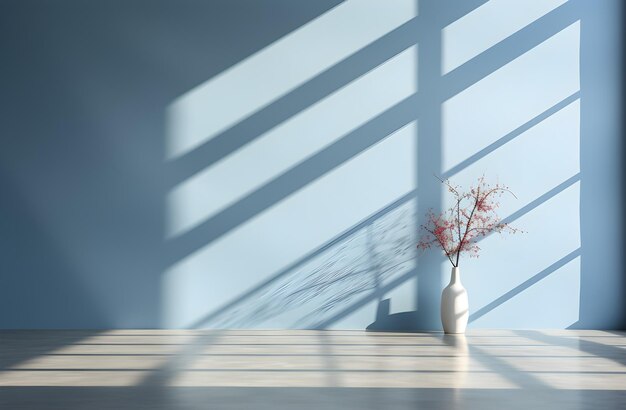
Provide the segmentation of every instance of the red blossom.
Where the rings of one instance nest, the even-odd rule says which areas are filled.
[[[500,197],[506,193],[516,196],[506,186],[498,184],[492,186],[486,183],[484,177],[479,178],[476,186],[470,187],[469,191],[462,192],[459,186],[454,186],[447,180],[441,181],[455,197],[455,204],[448,211],[436,214],[430,209],[427,215],[427,222],[422,225],[423,234],[417,246],[419,249],[426,250],[434,246],[441,248],[453,266],[457,267],[461,253],[465,252],[471,257],[478,257],[480,249],[477,243],[479,239],[495,232],[501,233],[503,232],[516,233],[521,231],[502,222],[496,213]]]

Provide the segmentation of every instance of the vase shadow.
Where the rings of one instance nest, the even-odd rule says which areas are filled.
[[[390,299],[383,299],[378,302],[376,317],[375,321],[366,327],[366,331],[379,332],[414,332],[423,331],[427,329],[419,328],[419,317],[417,311],[407,311],[390,314]]]

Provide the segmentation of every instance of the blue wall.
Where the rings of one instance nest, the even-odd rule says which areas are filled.
[[[465,186],[482,174],[509,185],[519,198],[503,200],[501,216],[528,233],[509,237],[491,236],[483,241],[481,258],[461,261],[462,276],[470,296],[471,326],[517,328],[619,328],[625,323],[625,281],[622,267],[621,156],[622,17],[620,1],[547,0],[530,2],[488,1],[364,1],[116,2],[42,2],[14,0],[0,3],[0,100],[2,148],[0,154],[0,328],[198,327],[333,328],[410,330],[439,328],[439,295],[449,276],[447,261],[435,252],[421,254],[414,248],[425,211],[450,204],[433,173]]]

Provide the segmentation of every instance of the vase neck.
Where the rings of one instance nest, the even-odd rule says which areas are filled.
[[[450,285],[457,284],[461,284],[460,272],[460,268],[458,267],[453,267],[451,273]]]

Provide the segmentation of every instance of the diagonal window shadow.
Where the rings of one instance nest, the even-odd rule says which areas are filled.
[[[519,289],[510,292],[488,305],[488,311],[480,310],[470,316],[470,321],[474,321],[495,308],[550,274],[580,254],[580,248],[571,254],[563,258],[522,284]],[[575,175],[544,194],[538,198],[502,220],[505,222],[511,223],[532,211],[542,204],[560,193],[580,180],[580,175]],[[357,309],[374,300],[378,297],[382,297],[385,293],[402,284],[403,282],[394,281],[392,285],[388,285],[376,292],[373,292],[362,298],[351,307],[340,312],[331,318],[327,319],[318,325],[318,328],[324,328],[329,326],[353,312]],[[419,325],[420,321],[414,320],[415,325],[408,327],[412,330],[423,330],[426,328],[414,327]],[[415,320],[415,316],[406,313],[407,317]],[[412,276],[407,276],[403,280],[409,280]],[[437,297],[440,290],[437,284]],[[479,312],[481,316],[476,316]],[[483,240],[489,236],[480,239]]]
[[[579,20],[579,15],[574,5],[567,2],[531,23],[519,31],[506,38],[445,75],[444,74],[445,84],[443,90],[443,101],[459,93],[468,87],[468,85],[475,84],[500,68],[511,62],[525,53],[540,45],[541,43],[557,34],[562,30]]]
[[[245,60],[180,96],[168,107],[168,133],[166,157],[171,159],[191,150],[298,86],[308,81],[316,75],[417,15],[414,0],[402,0],[390,8],[373,1],[344,1],[319,17],[284,36],[269,46],[258,51]],[[345,23],[352,18],[356,23],[349,30],[345,30]]]
[[[520,218],[522,216],[528,213],[543,203],[554,197],[563,191],[581,180],[580,174],[576,174],[570,178],[540,196],[515,212],[505,218],[503,218],[502,222],[509,224]]]
[[[188,238],[195,237],[199,237],[198,233],[202,231],[218,232],[222,230],[226,232],[248,219],[252,216],[252,212],[247,216],[239,217],[239,222],[226,224],[222,223],[219,225],[231,225],[228,228],[224,227],[213,229],[215,222],[223,216],[229,219],[231,214],[235,214],[240,207],[246,208],[250,204],[254,203],[259,197],[263,197],[265,192],[274,191],[276,186],[281,185],[287,181],[295,186],[287,192],[292,193],[303,186],[313,181],[316,177],[312,178],[305,178],[297,184],[293,183],[292,179],[299,175],[298,171],[303,169],[302,163],[301,166],[287,172],[273,181],[258,189],[222,213],[215,216],[181,237],[174,239],[171,245],[172,249],[179,249],[181,243],[186,243],[193,242]],[[440,83],[432,81],[431,78],[435,77],[436,67],[432,70],[433,63],[424,65],[424,69],[419,73],[423,77],[420,83],[424,83],[424,89],[417,95],[417,101],[404,103],[401,103],[388,111],[397,110],[399,105],[405,105],[404,110],[411,110],[407,105],[415,104],[416,108],[414,114],[415,118],[419,117],[424,119],[420,123],[420,135],[436,135],[440,134],[440,130],[434,129],[441,127],[435,119],[440,118],[441,114],[438,108],[432,111],[437,105],[430,100],[430,96],[441,94],[440,89]],[[420,167],[424,169],[428,167],[432,169],[439,169],[432,162],[432,158],[439,156],[435,153],[440,150],[433,147],[433,142],[428,142],[417,152],[426,152],[429,154],[423,154],[419,161]],[[420,60],[431,61],[436,61],[436,56],[428,54],[434,54],[429,50],[436,50],[436,48],[426,44],[420,51],[424,58],[420,58]],[[187,251],[179,252],[175,250],[171,252],[178,256],[171,259],[168,257],[169,263],[173,263],[179,258],[183,258],[201,245],[195,245]],[[512,139],[517,132],[522,132],[524,125],[500,140],[500,144]],[[376,132],[381,132],[375,128],[369,129],[364,126],[359,130],[365,134]],[[266,203],[266,206],[260,206],[254,213],[259,213],[273,202],[264,200],[259,203]],[[384,122],[389,120],[384,114],[391,115],[386,113],[373,119],[372,121],[377,120]],[[465,166],[469,165],[470,161],[479,159],[479,157],[472,157],[462,164]],[[287,195],[289,194],[277,195],[274,203]],[[405,125],[412,118],[407,118],[400,123]],[[492,150],[498,147],[498,142],[488,148]],[[443,101],[451,96],[446,93],[442,97]],[[526,125],[528,126],[543,116],[540,116],[536,119],[531,121]],[[216,238],[208,237],[206,243],[209,243]],[[197,244],[203,243],[203,239],[198,239]],[[326,172],[317,172],[318,177]],[[549,110],[542,115],[549,115]],[[349,139],[343,144],[350,144]],[[419,113],[420,109],[416,107],[421,107],[421,114]],[[431,110],[427,113],[423,110]],[[335,161],[334,166],[339,165]],[[439,206],[431,206],[435,209]],[[425,184],[417,184],[422,186]]]
[[[334,143],[251,193],[211,218],[178,237],[172,239],[168,245],[167,264],[172,265],[202,247],[206,246],[221,236],[283,199],[367,149],[409,123],[413,120],[416,103],[415,97],[409,97]]]
[[[168,186],[174,186],[250,142],[268,130],[337,90],[378,65],[411,46],[419,43],[420,37],[419,31],[420,15],[417,16],[347,57],[290,92],[243,119],[228,129],[192,150],[167,163],[168,171]],[[483,4],[487,0],[474,0],[456,4],[447,10],[441,25],[449,24]]]
[[[168,179],[167,184],[170,188],[175,186],[260,137],[267,131],[280,124],[341,88],[417,43],[418,40],[416,26],[420,17],[416,17],[365,47],[273,102],[257,111],[193,150],[166,164]]]
[[[581,255],[581,249],[579,248],[560,259],[542,271],[536,274],[529,279],[512,289],[488,304],[470,315],[469,318],[469,323],[473,322],[480,318],[517,295],[537,283],[565,265]]]
[[[523,337],[552,345],[566,347],[570,347],[578,351],[584,352],[596,357],[605,358],[614,361],[622,366],[626,366],[626,356],[622,347],[618,346],[613,346],[588,340],[583,337],[566,337],[550,335],[542,331],[530,330],[519,330],[515,333]]]
[[[465,160],[451,168],[449,170],[442,174],[442,178],[446,179],[450,178],[486,156],[522,134],[572,103],[580,98],[580,92],[577,92],[564,99],[550,108],[509,133],[478,152],[470,156]]]
[[[415,191],[408,193],[374,214],[355,225],[322,246],[303,257],[255,287],[209,313],[189,326],[191,328],[198,328],[217,321],[234,310],[240,310],[249,314],[255,310],[245,306],[250,303],[260,302],[263,307],[257,309],[263,311],[263,317],[267,317],[285,310],[285,303],[279,303],[278,311],[269,311],[262,298],[266,292],[271,291],[273,287],[280,289],[284,286],[280,282],[297,271],[316,258],[321,257],[327,253],[339,252],[339,257],[342,257],[341,253],[345,248],[346,244],[354,237],[369,227],[388,217],[392,213],[397,212],[403,207],[407,206],[415,197]],[[289,296],[296,301],[300,301],[298,293],[305,293],[318,288],[321,284],[313,282],[310,289],[306,289],[306,283],[312,283],[308,281],[303,285],[298,285]],[[368,270],[363,272],[355,271],[346,272],[344,277],[334,277],[335,280],[345,281],[355,276],[361,276],[368,274]],[[283,290],[276,294],[265,295],[267,303],[275,303],[279,297],[285,298],[287,295]],[[327,267],[335,272],[339,269],[334,261]],[[322,284],[328,286],[332,285],[326,281]],[[400,228],[407,229],[406,225]],[[396,255],[392,259],[397,260]]]
[[[440,75],[441,37],[419,27],[415,37],[430,39],[419,48],[421,64],[418,83],[424,85],[420,93],[398,104],[311,158],[304,161],[190,231],[168,243],[167,264],[171,265],[241,224],[384,138],[388,133],[413,120],[420,118],[418,133],[424,137],[419,139],[417,180],[419,188],[416,195],[421,198],[434,198],[430,203],[420,204],[420,208],[424,207],[441,208],[441,199],[439,189],[428,189],[432,169],[440,170],[441,142],[437,136],[441,135],[441,102],[463,89],[468,87],[483,76],[503,65],[541,41],[542,36],[557,32],[556,27],[565,27],[572,18],[571,10],[563,6],[534,23],[536,32],[531,28],[522,30],[458,68],[442,79]],[[375,298],[381,300],[384,293],[417,276],[420,282],[417,289],[418,311],[424,318],[432,318],[437,305],[432,296],[434,289],[439,289],[440,279],[435,275],[424,275],[417,272],[429,273],[440,259],[432,256],[420,259],[418,268],[389,283],[330,318],[318,323],[316,327],[323,328],[337,321]],[[562,108],[561,102],[504,137],[484,150],[476,154],[448,172],[457,172],[519,135],[525,127],[529,127]],[[289,105],[289,98],[297,98],[298,93],[305,93],[308,83],[271,107],[267,107],[268,111],[255,114],[234,127],[254,127],[255,115],[259,116],[257,120],[262,122],[264,114],[269,117],[272,109],[280,110]],[[337,87],[341,87],[341,82],[349,81],[349,76],[344,76],[342,80],[325,88],[320,84],[337,67],[333,67],[312,81],[320,81],[318,99]],[[552,190],[506,219],[513,220],[529,211],[557,193]],[[446,21],[435,5],[424,2],[424,11],[420,11],[420,17],[430,17],[429,8],[438,21]],[[199,160],[196,167],[180,166],[185,169],[172,180],[184,179],[185,173],[197,172],[202,166]],[[256,137],[252,133],[224,152],[231,153]],[[338,65],[339,69],[357,55],[365,59],[366,51],[360,51]],[[234,304],[252,295],[259,289],[254,289],[237,298]],[[192,327],[200,326],[214,316],[215,311],[196,323]],[[283,111],[285,119],[297,113],[297,107],[290,111]],[[315,102],[314,98],[298,106],[302,109]],[[382,47],[386,38],[372,47]],[[397,30],[411,30],[408,24]],[[216,153],[209,165],[220,158]],[[202,154],[203,146],[197,151],[198,159]],[[563,101],[577,98],[576,93]],[[272,123],[268,122],[264,126],[272,128]],[[514,52],[507,51],[516,44]],[[265,283],[273,282],[274,277]],[[189,156],[196,155],[194,150]],[[244,121],[251,121],[247,126]]]

